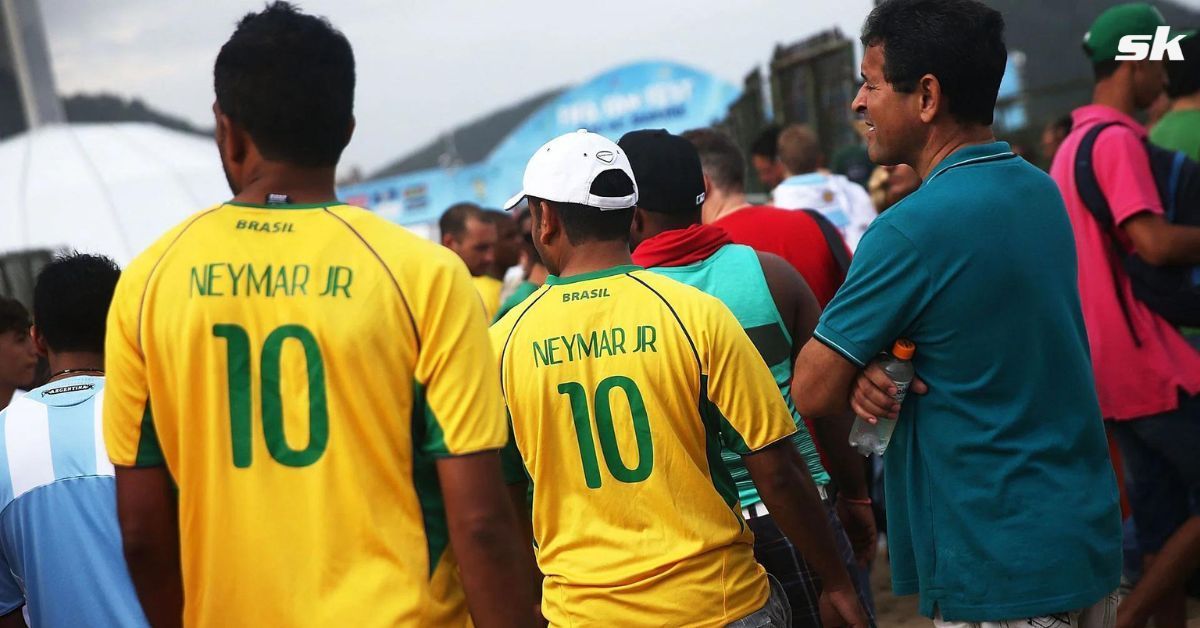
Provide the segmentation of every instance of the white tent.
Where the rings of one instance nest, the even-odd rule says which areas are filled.
[[[114,123],[110,124],[61,124],[44,126],[0,142],[0,254],[40,249],[71,249],[108,255],[124,265],[169,229],[193,213],[230,198],[214,140],[146,123]]]

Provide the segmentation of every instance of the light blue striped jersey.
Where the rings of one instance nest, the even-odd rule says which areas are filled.
[[[93,626],[138,627],[147,625],[124,561],[116,507],[114,468],[107,456],[103,437],[101,416],[104,378],[80,376],[51,382],[13,401],[0,415],[0,616],[23,606],[26,621],[33,626]]]

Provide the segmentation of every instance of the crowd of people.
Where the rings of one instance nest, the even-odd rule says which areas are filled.
[[[1122,37],[1156,32],[1164,20],[1150,4],[1121,4],[1098,15],[1082,42],[1095,74],[1094,101],[1046,127],[1042,141],[1052,161],[1046,174],[993,136],[993,112],[1007,56],[1002,15],[976,0],[885,0],[863,23],[862,85],[852,105],[865,145],[827,157],[810,127],[767,128],[746,154],[719,128],[632,131],[615,141],[584,130],[550,139],[528,159],[521,188],[502,211],[457,203],[440,217],[440,245],[336,199],[335,167],[353,132],[354,58],[349,41],[328,22],[279,1],[244,17],[215,59],[216,142],[234,197],[179,224],[122,270],[102,255],[63,253],[38,273],[31,314],[14,300],[0,300],[0,515],[0,626],[410,625],[415,626],[877,626],[869,578],[884,525],[894,593],[919,595],[919,611],[941,628],[1185,626],[1186,583],[1200,563],[1200,353],[1195,342],[1200,226],[1195,222],[1200,150],[1200,37],[1176,34],[1184,61],[1118,60]],[[847,441],[853,423],[895,426],[883,459],[865,460]],[[916,346],[907,397],[878,360],[903,338]],[[748,172],[771,190],[769,205],[749,202]],[[1134,116],[1154,106],[1162,113],[1149,131]]]

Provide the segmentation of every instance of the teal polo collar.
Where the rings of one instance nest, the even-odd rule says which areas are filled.
[[[1012,158],[1016,157],[1007,142],[998,141],[994,142],[967,146],[958,149],[937,164],[923,183],[922,187],[927,184],[943,172],[953,167],[968,164]]]

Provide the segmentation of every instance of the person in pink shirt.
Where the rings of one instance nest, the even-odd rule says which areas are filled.
[[[1072,112],[1072,129],[1057,151],[1049,172],[1062,192],[1075,237],[1078,265],[1078,283],[1101,410],[1118,445],[1127,469],[1129,493],[1144,567],[1144,577],[1118,611],[1118,626],[1141,626],[1153,615],[1158,626],[1185,626],[1183,580],[1200,560],[1200,455],[1200,355],[1177,329],[1133,296],[1130,279],[1111,250],[1110,239],[1081,200],[1074,175],[1077,152],[1083,136],[1096,124],[1115,123],[1099,132],[1092,154],[1095,177],[1110,208],[1120,244],[1155,266],[1200,264],[1200,228],[1172,225],[1164,217],[1145,146],[1147,131],[1132,115],[1151,105],[1163,90],[1166,76],[1162,61],[1116,61],[1118,42],[1126,35],[1152,34],[1164,22],[1158,11],[1146,3],[1115,6],[1098,17],[1084,39],[1084,50],[1094,67],[1096,81],[1093,102]]]

